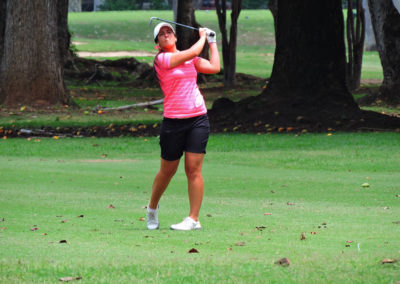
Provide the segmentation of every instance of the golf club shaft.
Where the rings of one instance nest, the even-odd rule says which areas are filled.
[[[154,19],[165,22],[172,24],[178,25],[184,27],[194,30],[197,30],[198,32],[198,28],[197,28],[190,26],[182,24],[176,22],[163,19],[156,17],[152,17],[152,19]]]
[[[184,27],[194,30],[198,31],[200,29],[190,26],[186,25],[172,21],[167,20],[156,17],[152,17],[150,21],[152,21],[154,19],[165,22],[172,24],[178,25]],[[211,34],[211,36],[214,36],[214,34]]]

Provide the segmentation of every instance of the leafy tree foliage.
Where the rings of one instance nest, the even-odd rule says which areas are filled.
[[[100,9],[105,11],[122,10],[135,10],[139,8],[139,6],[136,2],[136,0],[105,0],[104,4],[100,6]]]
[[[100,6],[101,10],[108,11],[132,10],[136,10],[141,9],[144,2],[151,2],[151,9],[155,10],[159,10],[170,9],[171,5],[167,2],[163,0],[154,0],[150,1],[138,0],[105,0],[104,4]]]
[[[243,0],[242,3],[242,8],[245,9],[265,9],[267,6],[267,2],[269,1],[261,0]]]

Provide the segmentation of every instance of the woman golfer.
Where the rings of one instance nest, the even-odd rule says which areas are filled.
[[[205,103],[197,85],[197,72],[211,74],[220,72],[220,60],[217,47],[215,33],[205,28],[199,28],[200,39],[189,49],[182,51],[177,50],[176,44],[177,40],[174,28],[166,23],[159,23],[154,30],[154,39],[160,52],[155,57],[154,64],[157,77],[164,95],[164,116],[161,128],[160,140],[161,152],[161,163],[159,171],[156,175],[152,187],[151,199],[147,207],[147,228],[151,230],[159,228],[158,213],[160,199],[177,170],[181,158],[184,152],[185,171],[188,182],[188,191],[190,206],[189,214],[181,223],[170,225],[172,230],[200,230],[201,226],[198,218],[203,196],[203,188],[202,165],[210,130]],[[208,40],[211,55],[209,60],[198,57],[205,44]]]

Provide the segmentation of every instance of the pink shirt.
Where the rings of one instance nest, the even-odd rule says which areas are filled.
[[[158,54],[155,61],[155,67],[161,88],[164,94],[164,117],[171,118],[188,118],[202,115],[207,113],[207,109],[205,105],[204,99],[197,85],[197,72],[195,68],[195,63],[201,58],[197,57],[173,68],[170,67],[170,60],[172,53],[161,52],[163,53]]]

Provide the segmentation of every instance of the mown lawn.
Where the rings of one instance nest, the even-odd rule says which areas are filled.
[[[79,283],[344,283],[397,283],[400,279],[400,263],[381,264],[384,259],[400,260],[400,141],[397,133],[334,133],[331,137],[324,134],[289,135],[285,134],[263,135],[211,135],[204,167],[205,185],[205,198],[200,218],[204,230],[196,232],[177,232],[169,230],[169,225],[181,220],[189,211],[183,167],[178,171],[160,204],[160,231],[147,231],[143,220],[153,178],[159,166],[158,138],[68,139],[1,139],[0,144],[0,283],[56,283],[60,277],[82,277]],[[286,267],[274,263],[285,256],[291,264]],[[194,247],[199,253],[188,253]],[[303,232],[306,240],[300,240]]]
[[[173,21],[173,11],[148,11],[138,10],[136,11],[102,12],[90,13],[69,13],[69,27],[73,34],[73,41],[84,43],[76,46],[77,51],[90,51],[94,52],[107,51],[142,51],[156,53],[154,49],[154,42],[152,36],[154,27],[158,21],[149,26],[149,19],[154,16]],[[270,76],[272,69],[275,47],[274,28],[272,15],[269,10],[242,10],[238,22],[237,59],[237,72],[249,74],[265,78]],[[366,52],[364,56],[362,74],[362,79],[383,79],[382,68],[377,52]],[[204,26],[216,31],[218,41],[221,48],[221,33],[219,32],[218,19],[215,11],[200,10],[195,12],[196,20]],[[135,58],[152,64],[153,60],[152,56],[139,57]],[[230,14],[228,10],[227,19],[228,25],[226,29],[230,30]]]

